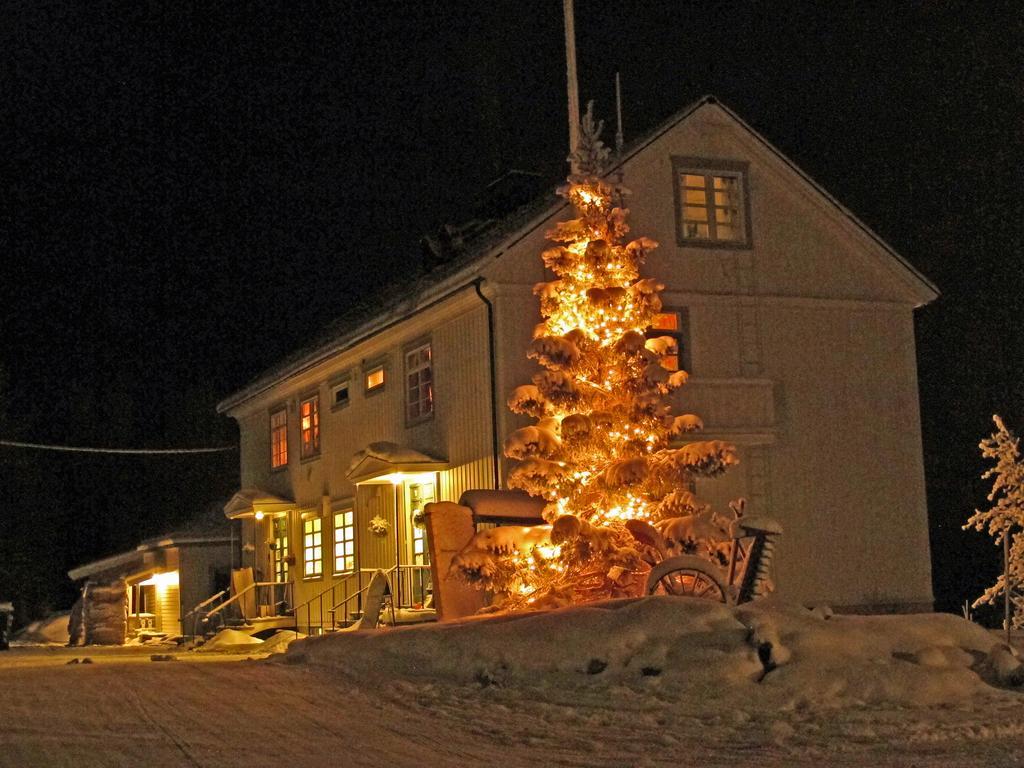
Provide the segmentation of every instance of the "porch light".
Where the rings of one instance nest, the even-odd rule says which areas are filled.
[[[255,520],[259,521],[263,519],[265,515],[263,511],[259,510],[255,511],[254,516]]]
[[[138,583],[138,586],[155,586],[159,589],[179,585],[179,571],[175,570],[173,571],[155,573],[145,580]]]

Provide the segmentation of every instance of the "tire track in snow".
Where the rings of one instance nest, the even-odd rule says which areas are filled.
[[[126,700],[132,701],[137,712],[153,727],[165,736],[177,749],[194,768],[204,768],[203,764],[198,761],[178,738],[161,722],[153,716],[145,705],[140,695],[136,689],[127,685],[119,678],[115,676],[114,679],[122,690],[126,692]]]

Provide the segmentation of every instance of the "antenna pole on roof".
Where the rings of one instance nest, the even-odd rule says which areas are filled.
[[[565,28],[566,48],[567,80],[568,110],[570,157],[574,157],[577,151],[578,143],[578,134],[580,119],[575,44],[573,0],[563,0],[563,8]],[[571,159],[572,173],[576,173],[576,161]]]
[[[617,172],[617,181],[620,188],[619,190],[620,204],[621,206],[621,188],[623,184],[624,176],[624,170],[622,162],[622,153],[624,141],[622,114],[621,82],[620,73],[616,71],[615,80],[616,114],[617,124],[615,137]]]
[[[620,73],[616,71],[615,80],[616,110],[617,124],[615,140],[617,159],[621,160],[622,152],[624,141],[622,114],[621,82]]]

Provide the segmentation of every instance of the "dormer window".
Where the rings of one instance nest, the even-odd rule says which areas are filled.
[[[676,205],[677,241],[679,245],[693,245],[705,247],[750,247],[749,195],[747,189],[747,174],[748,164],[735,161],[673,157],[673,165]]]

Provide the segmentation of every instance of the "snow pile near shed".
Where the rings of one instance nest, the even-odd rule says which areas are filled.
[[[219,632],[202,645],[196,648],[196,652],[239,653],[259,654],[284,652],[293,641],[304,636],[292,630],[279,630],[264,640],[239,630],[227,628]]]
[[[68,623],[69,619],[69,611],[51,614],[45,618],[32,622],[14,634],[13,641],[17,644],[54,644],[67,645],[69,641]]]
[[[198,650],[209,651],[222,651],[240,649],[251,649],[255,646],[262,645],[263,641],[245,632],[229,628],[220,631],[201,646]]]
[[[996,678],[988,655],[995,644],[987,631],[956,616],[941,614],[902,616],[833,616],[828,612],[766,601],[731,607],[705,600],[657,596],[639,599],[615,600],[545,612],[479,617],[452,623],[330,635],[293,643],[286,660],[334,668],[347,676],[380,682],[397,678],[428,680],[444,684],[520,687],[556,686],[561,688],[628,685],[652,688],[662,695],[696,699],[704,707],[719,705],[736,709],[771,708],[792,709],[851,706],[882,702],[911,706],[938,704],[992,692],[990,681]]]

